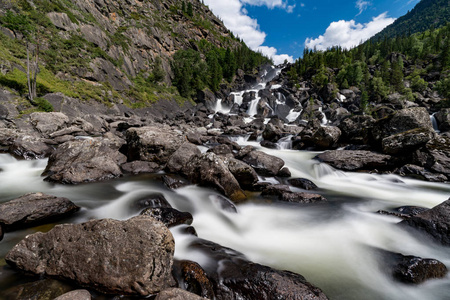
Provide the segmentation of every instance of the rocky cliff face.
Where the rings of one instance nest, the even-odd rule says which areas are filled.
[[[31,54],[39,45],[39,62],[41,69],[38,84],[44,92],[59,92],[75,98],[88,98],[115,103],[127,102],[132,105],[139,98],[145,102],[153,102],[161,98],[161,95],[152,96],[153,91],[143,91],[148,81],[170,83],[171,70],[170,59],[178,49],[196,48],[199,41],[205,40],[218,47],[237,47],[241,42],[233,37],[220,20],[203,4],[198,0],[159,0],[149,1],[127,0],[97,0],[93,1],[81,0],[70,1],[62,0],[51,0],[41,1],[23,0],[21,1],[0,1],[0,37],[2,46],[0,46],[1,74],[0,86],[15,83],[26,90],[26,41],[31,41],[29,48]],[[159,89],[154,94],[163,94]],[[76,93],[73,89],[85,91]],[[158,81],[151,76],[159,76]],[[174,94],[169,91],[167,95]]]

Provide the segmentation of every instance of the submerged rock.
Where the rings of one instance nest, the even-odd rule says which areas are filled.
[[[403,228],[409,229],[407,228],[415,229],[425,234],[430,237],[437,242],[445,246],[450,246],[450,199],[430,209],[425,211],[405,220],[404,220],[399,224],[405,227]]]
[[[131,294],[145,296],[156,293],[173,285],[173,279],[171,275],[174,247],[174,240],[168,228],[158,221],[150,217],[144,216],[138,216],[125,221],[119,221],[110,219],[94,220],[79,224],[72,224],[58,225],[46,233],[39,232],[27,236],[12,249],[6,256],[7,263],[16,268],[39,275],[55,276],[75,281],[80,285],[89,287],[105,293],[122,294]]]
[[[311,300],[328,299],[326,295],[318,288],[309,283],[303,276],[287,271],[281,271],[265,266],[248,261],[244,255],[232,249],[204,240],[199,239],[190,245],[211,259],[210,263],[203,266],[209,279],[213,285],[216,299],[221,300],[250,300],[259,299],[264,300],[275,299],[298,300]]]
[[[126,162],[126,157],[119,152],[118,146],[115,142],[108,139],[98,138],[89,138],[80,140],[70,141],[63,144],[50,156],[47,166],[43,173],[46,180],[56,182],[74,184],[85,182],[91,182],[109,179],[121,176],[122,172],[119,166]]]
[[[212,284],[208,278],[206,273],[202,267],[197,263],[192,261],[184,260],[176,261],[175,259],[173,269],[174,276],[177,280],[179,286],[187,291],[191,292],[204,298],[213,299],[215,298]]]
[[[58,197],[41,193],[30,193],[13,200],[0,204],[0,222],[5,227],[6,231],[22,228],[30,227],[51,222],[55,220],[71,214],[79,210],[80,208],[68,199],[62,197]]]
[[[388,272],[397,280],[404,283],[417,284],[421,283],[427,280],[445,277],[448,271],[445,265],[441,262],[435,259],[424,258],[396,253],[382,250],[377,250],[381,255],[381,264],[387,267]]]
[[[1,290],[1,299],[10,300],[29,300],[33,299],[42,300],[51,300],[64,294],[72,290],[74,288],[66,283],[57,280],[51,279],[43,279],[18,285],[7,288]],[[69,298],[72,299],[81,300],[84,298]]]
[[[184,224],[190,225],[193,221],[192,215],[188,212],[182,212],[170,207],[153,207],[147,208],[141,212],[141,215],[150,216],[157,220],[162,222],[168,227]]]

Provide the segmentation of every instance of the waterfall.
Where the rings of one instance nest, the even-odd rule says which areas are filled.
[[[430,120],[432,124],[433,128],[436,131],[434,132],[440,133],[440,132],[437,121],[434,115],[436,113],[432,113],[434,114],[430,115]]]
[[[286,118],[288,121],[289,122],[293,122],[300,116],[302,111],[303,111],[303,109],[297,112],[296,113],[295,109],[291,109],[289,113],[286,117]]]
[[[293,135],[289,135],[287,136],[282,138],[278,140],[277,145],[280,150],[292,149],[292,139]]]

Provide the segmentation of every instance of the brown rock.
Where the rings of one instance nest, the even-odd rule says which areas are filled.
[[[173,285],[173,279],[171,275],[174,247],[174,240],[169,230],[160,222],[150,217],[144,216],[140,216],[124,221],[119,221],[110,219],[94,220],[79,224],[72,224],[58,225],[46,233],[39,232],[28,236],[20,242],[7,254],[5,259],[10,265],[25,271],[40,275],[55,276],[75,281],[80,285],[90,287],[105,293],[122,294],[131,294],[145,296],[156,293]]]

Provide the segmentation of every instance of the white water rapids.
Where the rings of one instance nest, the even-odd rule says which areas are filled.
[[[238,214],[223,211],[213,196],[218,194],[213,190],[191,185],[172,192],[156,179],[161,175],[126,177],[106,182],[73,186],[46,183],[40,175],[46,164],[46,160],[28,161],[19,161],[6,154],[0,154],[0,201],[3,202],[29,192],[43,192],[68,198],[84,209],[65,222],[82,222],[92,218],[108,218],[125,219],[140,213],[132,208],[135,201],[156,192],[162,193],[174,208],[193,213],[195,227],[200,237],[240,251],[253,261],[279,269],[289,270],[301,274],[324,291],[330,299],[417,299],[438,300],[447,299],[450,294],[450,278],[429,281],[419,285],[407,285],[395,282],[386,274],[377,262],[371,246],[405,254],[437,259],[450,267],[450,251],[446,248],[425,241],[400,229],[396,224],[400,219],[373,213],[380,209],[387,209],[405,205],[432,207],[449,198],[450,188],[448,184],[430,183],[402,178],[392,175],[378,175],[340,172],[311,159],[316,153],[288,150],[260,149],[282,158],[294,176],[310,179],[321,188],[321,193],[330,200],[327,204],[306,205],[271,203],[255,196],[246,203],[237,206]],[[194,260],[202,264],[209,259],[190,249],[188,243],[195,238],[183,234],[180,226],[172,229],[176,242],[176,257]],[[0,242],[1,257],[27,234],[49,228],[44,226],[5,234],[4,240]],[[241,138],[237,142],[261,148],[257,143],[250,143]],[[8,281],[0,276],[0,290]],[[277,180],[268,177],[269,182]]]

